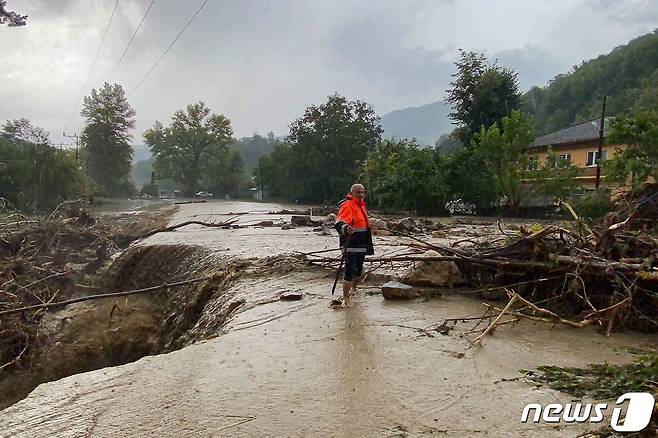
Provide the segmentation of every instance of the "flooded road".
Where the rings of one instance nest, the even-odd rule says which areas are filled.
[[[0,413],[0,436],[251,436],[270,437],[335,436],[341,437],[492,436],[574,436],[591,428],[586,425],[522,425],[519,420],[525,403],[568,402],[570,397],[545,388],[536,388],[519,378],[519,369],[544,365],[581,366],[595,362],[624,363],[631,359],[621,348],[655,345],[656,337],[620,333],[608,339],[591,330],[578,330],[525,322],[501,327],[479,348],[468,349],[469,340],[458,335],[472,326],[468,324],[446,335],[425,336],[417,330],[448,318],[482,314],[479,300],[449,294],[424,302],[390,302],[361,291],[350,308],[338,311],[327,308],[334,274],[325,270],[312,268],[270,277],[242,278],[231,286],[231,293],[246,300],[246,305],[224,328],[221,336],[166,354],[144,358],[133,363],[77,375],[39,386],[30,396]],[[286,231],[276,228],[224,230],[191,227],[157,235],[142,244],[181,243],[200,245],[228,256],[249,257],[332,248],[337,244],[335,236],[319,236],[306,227]],[[243,211],[282,209],[280,205],[228,202],[183,205],[171,223],[197,218],[221,220],[227,216],[197,216]],[[303,291],[303,300],[288,302],[268,299],[281,290]],[[393,238],[376,238],[379,254],[394,249]],[[254,216],[244,216],[239,220],[253,223]],[[274,220],[269,214],[255,220]]]

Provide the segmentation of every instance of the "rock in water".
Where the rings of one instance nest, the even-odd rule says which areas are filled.
[[[290,230],[292,228],[291,224],[283,224],[281,227],[282,230]]]
[[[395,281],[390,281],[381,286],[381,288],[383,297],[386,299],[415,299],[418,295],[418,291],[413,287],[409,285]]]
[[[464,283],[464,278],[456,263],[449,261],[422,261],[417,264],[415,269],[413,268],[402,277],[402,281],[417,286],[442,287],[452,287]],[[423,255],[426,257],[439,257],[439,253],[433,250],[429,250]]]

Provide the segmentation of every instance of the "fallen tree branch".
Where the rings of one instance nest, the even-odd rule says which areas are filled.
[[[182,286],[212,278],[212,276],[205,276],[197,278],[172,283],[168,283],[150,287],[125,291],[103,294],[92,295],[80,297],[73,299],[52,303],[47,303],[0,311],[0,316],[14,314],[26,311],[32,311],[42,309],[49,309],[55,307],[60,307],[76,303],[98,299],[111,298],[131,295],[151,292],[166,288]]]
[[[471,347],[477,344],[482,345],[482,341],[485,336],[495,328],[498,322],[503,316],[511,307],[515,303],[519,296],[516,294],[514,294],[509,301],[503,310],[499,314],[480,335],[473,340],[471,344]]]
[[[153,230],[146,233],[140,236],[135,238],[134,240],[141,240],[149,237],[158,233],[165,232],[170,232],[174,231],[179,228],[190,225],[202,225],[200,226],[219,228],[229,226],[235,223],[238,220],[230,220],[223,222],[215,223],[207,222],[192,220],[193,221],[188,221],[178,224],[166,227]]]

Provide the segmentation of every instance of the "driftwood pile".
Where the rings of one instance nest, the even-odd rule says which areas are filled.
[[[470,284],[504,293],[510,299],[505,307],[485,304],[489,315],[498,315],[487,329],[492,329],[503,321],[503,314],[515,319],[525,318],[582,327],[589,325],[599,326],[607,336],[615,329],[629,328],[644,331],[658,331],[658,239],[656,227],[658,208],[658,192],[649,191],[617,212],[609,214],[599,226],[590,227],[582,221],[567,203],[561,206],[572,215],[573,221],[546,226],[521,227],[519,236],[508,235],[506,243],[493,246],[475,246],[457,251],[452,248],[443,250],[461,269]]]
[[[572,217],[569,221],[547,225],[536,224],[504,230],[499,226],[500,233],[484,240],[465,239],[449,245],[439,245],[424,240],[416,233],[411,234],[389,229],[394,234],[406,237],[410,251],[400,255],[366,258],[375,268],[397,262],[454,262],[463,274],[467,285],[489,302],[484,304],[486,312],[482,320],[490,322],[483,334],[489,333],[499,325],[525,319],[568,325],[573,327],[598,326],[607,335],[624,328],[652,332],[658,332],[658,191],[649,190],[614,213],[607,215],[601,224],[591,227],[582,220],[567,203],[560,205]],[[314,263],[332,266],[330,258],[317,253],[308,253]],[[495,305],[491,299],[508,299],[507,305]],[[428,248],[437,252],[432,256],[422,255]],[[449,323],[458,323],[462,319],[456,318]]]

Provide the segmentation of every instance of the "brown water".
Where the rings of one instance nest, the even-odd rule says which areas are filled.
[[[7,436],[343,436],[573,436],[589,428],[585,425],[567,426],[523,425],[518,421],[525,403],[567,402],[569,397],[545,388],[535,388],[522,380],[502,381],[520,376],[518,370],[545,364],[580,366],[595,362],[622,363],[630,358],[618,348],[654,346],[657,337],[620,334],[608,339],[591,330],[579,330],[528,323],[502,327],[485,340],[484,347],[468,349],[469,340],[460,336],[470,323],[446,336],[424,337],[415,328],[426,327],[445,318],[480,314],[480,302],[453,294],[426,302],[386,302],[379,295],[360,294],[350,308],[338,312],[327,307],[333,277],[329,271],[311,269],[272,277],[244,278],[231,286],[231,294],[247,299],[247,306],[226,327],[223,336],[167,354],[144,358],[131,364],[80,374],[39,386],[29,397],[0,413],[0,435]],[[284,231],[277,228],[228,230],[194,229],[154,236],[148,243],[196,243],[237,256],[265,256],[294,250],[312,250],[335,246],[335,237],[318,236],[307,228]],[[213,214],[264,208],[262,204],[212,202]],[[304,291],[304,298],[294,303],[267,300],[283,289]],[[183,206],[173,223],[206,211],[208,204]]]

